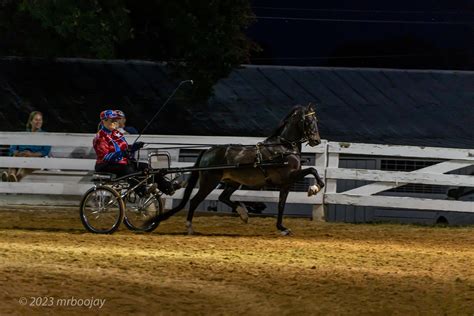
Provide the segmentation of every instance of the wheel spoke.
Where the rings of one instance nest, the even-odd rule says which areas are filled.
[[[90,231],[98,233],[110,233],[117,229],[121,221],[123,214],[122,206],[119,195],[114,190],[107,187],[99,187],[95,189],[88,191],[85,195],[81,204],[81,219],[85,227]]]
[[[130,229],[137,231],[150,231],[156,228],[157,225],[153,223],[149,223],[148,221],[156,216],[161,213],[163,209],[161,202],[156,196],[152,195],[148,197],[139,197],[133,198],[127,197],[125,205],[125,219],[124,224]]]

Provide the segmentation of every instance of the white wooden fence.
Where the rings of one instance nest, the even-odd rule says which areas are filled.
[[[313,206],[313,219],[324,219],[325,207],[329,204],[368,206],[427,210],[437,210],[459,212],[474,212],[474,202],[387,196],[380,196],[375,194],[410,183],[474,187],[474,177],[469,176],[445,174],[450,171],[469,166],[474,164],[474,150],[425,147],[380,145],[330,142],[324,141],[317,147],[303,146],[303,154],[315,155],[316,161],[315,167],[325,179],[327,185],[317,196],[307,197],[306,192],[291,192],[288,198],[288,203],[309,204]],[[0,182],[0,196],[3,204],[28,204],[32,201],[29,197],[33,195],[41,195],[41,200],[32,200],[37,204],[77,204],[77,198],[91,187],[91,182],[84,182],[84,177],[93,170],[95,159],[70,158],[71,152],[79,149],[86,156],[92,152],[91,144],[94,134],[78,134],[46,133],[36,134],[16,132],[0,132],[0,145],[53,145],[52,158],[0,157],[0,168],[20,167],[53,170],[41,172],[33,177],[17,183]],[[339,168],[339,155],[374,156],[384,156],[388,157],[438,159],[444,162],[411,172],[400,172],[376,170]],[[263,138],[244,137],[145,135],[139,140],[149,143],[160,143],[151,146],[158,148],[163,147],[176,147],[176,149],[168,149],[172,157],[172,167],[192,166],[192,163],[178,162],[179,148],[186,144],[190,145],[203,144],[239,144],[254,145]],[[278,202],[279,191],[270,191],[239,190],[233,196],[234,200],[247,201]],[[337,192],[337,179],[374,181],[373,183],[343,192]],[[214,190],[207,200],[216,200],[223,190]],[[180,198],[185,190],[181,189],[172,198]],[[63,196],[75,196],[76,199],[66,200]],[[128,141],[132,143],[136,136],[128,136]]]
[[[327,149],[328,157],[328,164],[325,173],[327,181],[327,185],[324,196],[324,204],[335,204],[397,208],[462,212],[474,212],[474,202],[407,197],[377,196],[375,194],[410,183],[452,186],[459,186],[474,187],[474,176],[447,174],[445,173],[469,166],[474,165],[474,150],[430,147],[401,146],[348,143],[336,143],[330,142]],[[363,156],[377,156],[394,157],[406,159],[417,158],[446,160],[436,164],[410,172],[339,168],[338,163],[340,154]],[[336,179],[343,179],[373,181],[375,182],[343,192],[336,193]]]

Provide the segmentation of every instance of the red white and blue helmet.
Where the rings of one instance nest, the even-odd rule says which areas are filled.
[[[120,118],[125,118],[125,113],[123,111],[119,110],[115,110],[115,111],[119,117]]]
[[[100,120],[113,119],[121,118],[117,113],[115,110],[105,110],[100,113]]]

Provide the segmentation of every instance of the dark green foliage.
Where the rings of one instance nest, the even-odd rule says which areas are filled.
[[[151,0],[147,1],[125,0],[24,0],[20,1],[2,0],[0,6],[0,54],[5,55],[47,57],[76,57],[109,59],[113,58],[142,59],[168,62],[181,77],[192,78],[197,84],[195,91],[196,96],[207,97],[211,87],[219,79],[228,75],[233,68],[248,61],[250,52],[258,48],[245,37],[243,30],[254,20],[248,0],[216,0],[212,1],[178,0],[169,1]]]

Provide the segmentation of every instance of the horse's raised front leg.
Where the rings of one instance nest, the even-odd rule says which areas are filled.
[[[284,210],[289,191],[289,187],[285,186],[280,189],[279,199],[278,208],[278,215],[276,227],[280,230],[281,234],[285,236],[291,234],[291,230],[285,227],[284,227],[282,223]]]
[[[308,196],[316,195],[325,185],[318,173],[316,169],[312,167],[308,168],[295,171],[291,174],[291,180],[292,182],[296,182],[303,179],[306,175],[312,174],[315,178],[317,183],[317,185],[313,185],[309,187],[308,192]]]

